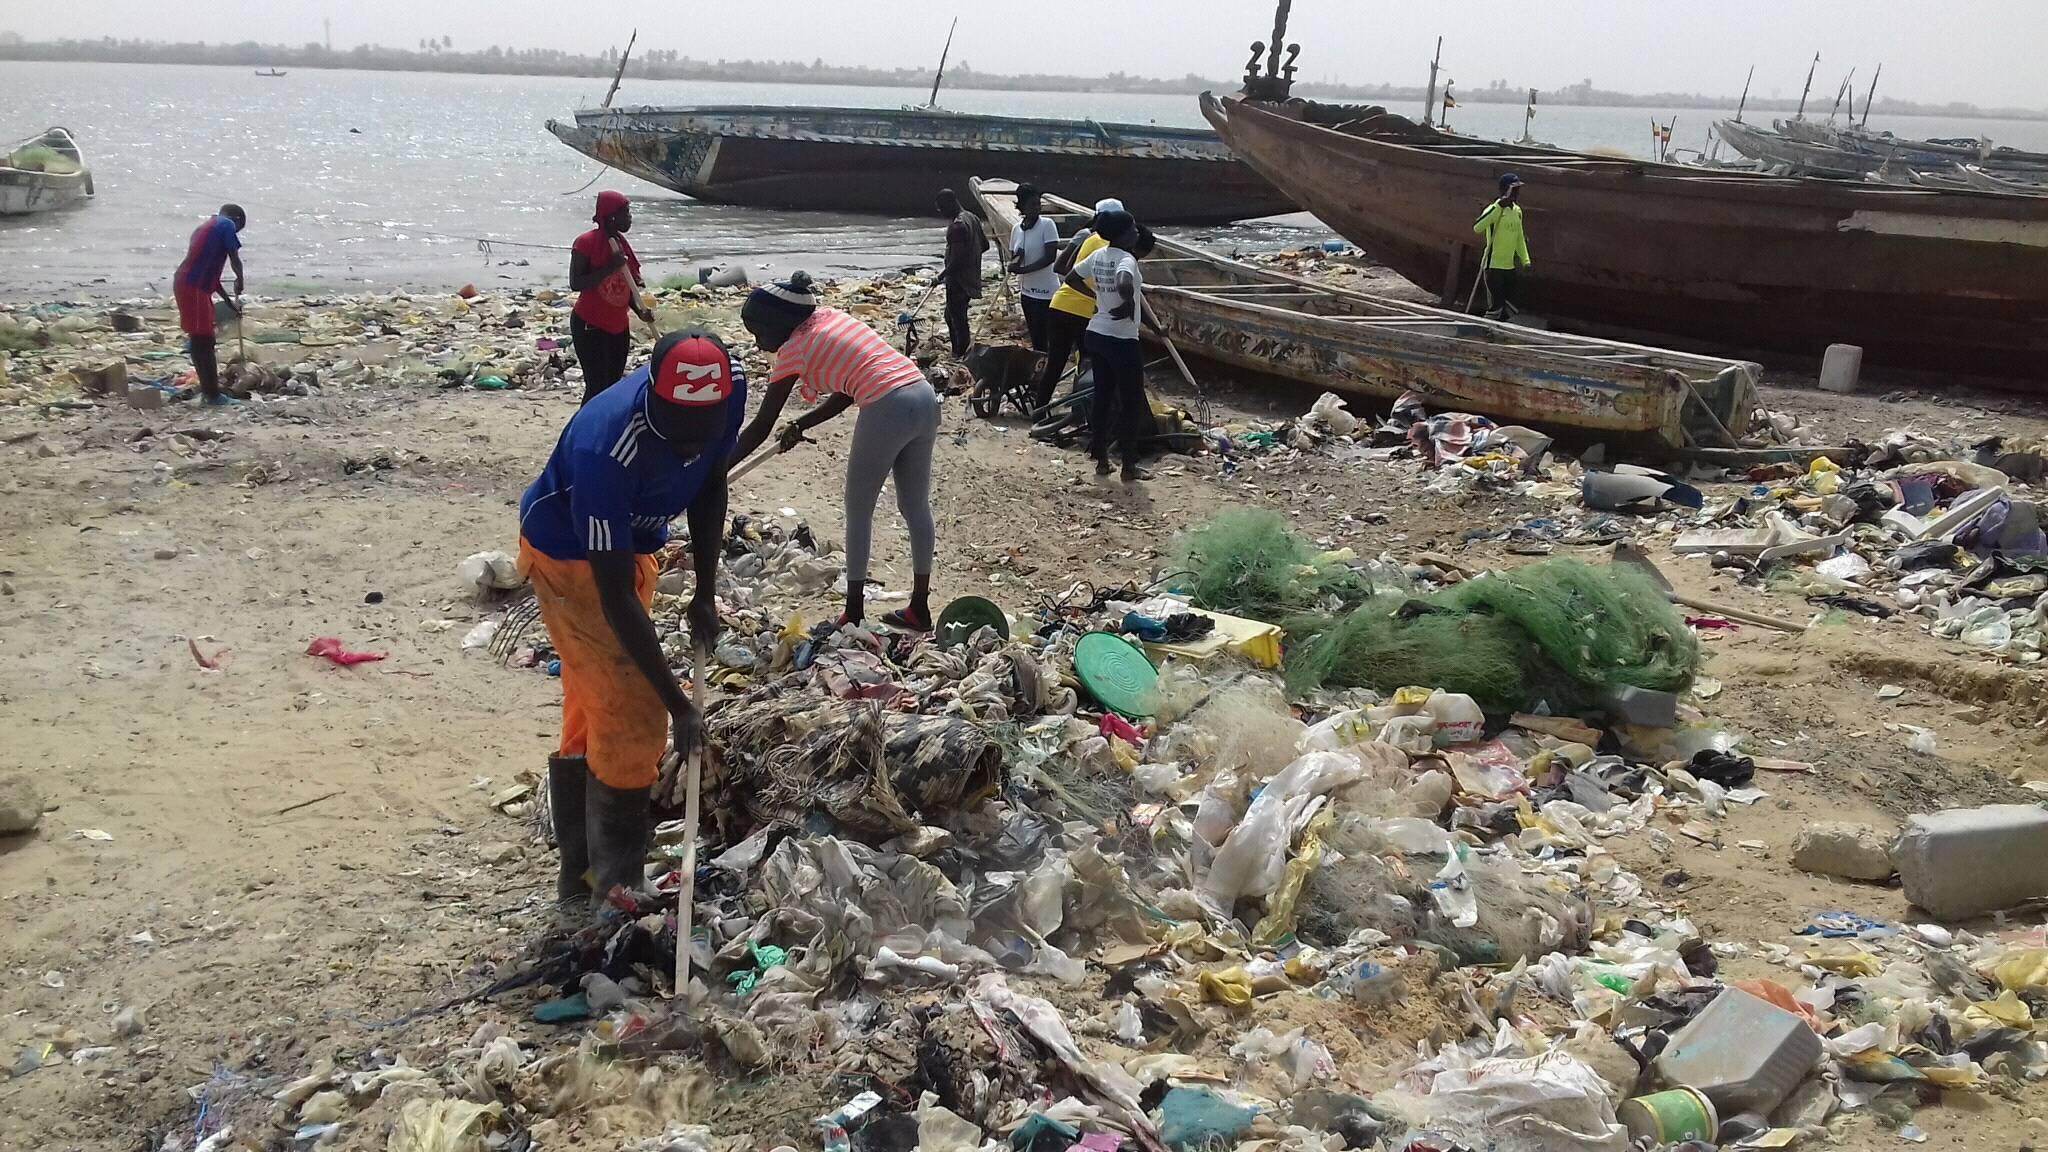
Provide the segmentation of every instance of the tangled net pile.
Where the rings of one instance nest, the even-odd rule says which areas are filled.
[[[1650,577],[1625,566],[1593,566],[1567,559],[1548,560],[1421,594],[1379,591],[1362,575],[1318,552],[1269,510],[1240,510],[1226,513],[1180,538],[1175,554],[1183,586],[1198,607],[1282,622],[1290,638],[1286,667],[1289,688],[1299,694],[1327,685],[1390,692],[1407,685],[1426,685],[1470,696],[1489,713],[1524,711],[1543,705],[1559,713],[1597,707],[1615,688],[1632,687],[1677,693],[1690,686],[1700,661],[1699,643]]]

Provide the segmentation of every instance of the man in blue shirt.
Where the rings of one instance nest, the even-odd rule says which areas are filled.
[[[671,670],[650,616],[658,567],[655,555],[667,542],[670,519],[687,516],[696,585],[687,614],[693,645],[708,652],[719,629],[714,583],[728,505],[724,463],[736,444],[745,408],[746,384],[742,365],[717,336],[688,331],[664,337],[655,347],[652,363],[593,397],[571,417],[542,473],[522,497],[520,568],[534,583],[539,609],[561,661],[563,728],[557,754],[549,759],[549,790],[561,862],[557,893],[565,913],[587,898],[599,906],[615,886],[638,888],[643,878],[650,796],[669,735],[686,758],[701,737],[701,719]]]
[[[216,352],[216,330],[213,298],[217,295],[239,316],[238,300],[244,288],[244,273],[239,254],[239,233],[248,223],[244,209],[230,202],[194,230],[188,242],[188,250],[174,277],[174,298],[178,308],[182,330],[186,333],[205,404],[221,403]],[[234,298],[230,298],[222,284],[223,267],[231,263],[234,271]]]

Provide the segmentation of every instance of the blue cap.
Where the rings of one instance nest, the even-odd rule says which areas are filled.
[[[1502,175],[1499,179],[1499,188],[1504,192],[1511,187],[1521,185],[1523,182],[1519,176],[1514,173],[1510,172]]]

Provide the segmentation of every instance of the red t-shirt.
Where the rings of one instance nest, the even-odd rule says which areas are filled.
[[[616,272],[591,289],[580,292],[573,312],[589,325],[614,334],[624,333],[628,330],[634,283],[639,281],[640,267],[629,243],[622,237],[617,237],[627,258],[626,268]],[[593,229],[577,237],[571,252],[584,254],[593,268],[601,268],[612,261],[611,237],[601,229]],[[628,269],[631,273],[631,280],[625,275]]]

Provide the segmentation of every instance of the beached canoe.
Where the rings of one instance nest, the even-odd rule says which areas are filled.
[[[1576,330],[1666,342],[1675,337],[1720,351],[1785,353],[1816,361],[1832,342],[1862,345],[1867,362],[1984,375],[1990,382],[2032,391],[2048,381],[2048,199],[1719,171],[1449,137],[1377,108],[1338,107],[1297,100],[1278,103],[1203,96],[1202,110],[1234,150],[1331,227],[1415,283],[1451,299],[1473,281],[1482,255],[1471,222],[1496,195],[1499,176],[1514,171],[1527,183],[1522,197],[1534,263],[1523,289],[1527,311]]]
[[[548,121],[547,130],[574,149],[640,179],[705,201],[760,207],[922,216],[932,215],[935,195],[943,187],[964,191],[969,178],[997,169],[1082,202],[1117,196],[1149,221],[1212,224],[1292,212],[1295,206],[1237,158],[1209,130],[951,113],[943,110],[710,106],[601,108],[579,111],[572,122]]]
[[[1163,237],[1145,267],[1147,304],[1181,352],[1252,377],[1277,377],[1347,396],[1385,402],[1411,391],[1436,410],[1460,410],[1586,439],[1630,440],[1667,450],[1733,447],[1753,419],[1760,368],[1756,364],[1538,330],[1404,301],[1341,289],[1245,264]],[[999,247],[1017,221],[1014,182],[976,179],[970,185],[990,221]],[[1069,237],[1093,214],[1069,200],[1046,197],[1047,213]]]
[[[80,148],[67,128],[55,127],[20,143],[0,157],[0,216],[23,215],[47,211],[88,200],[94,195],[92,176]]]

